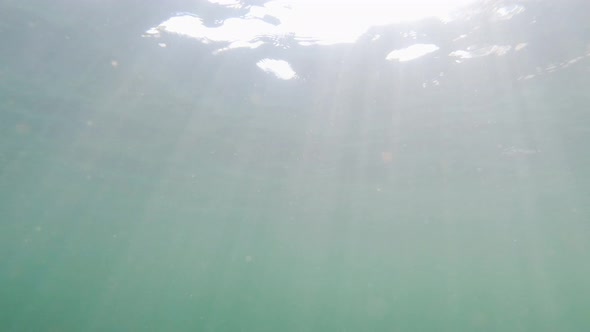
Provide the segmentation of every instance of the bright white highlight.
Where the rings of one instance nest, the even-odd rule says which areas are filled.
[[[436,17],[447,20],[451,11],[467,4],[474,0],[355,0],[273,0],[258,6],[250,6],[246,14],[224,20],[220,26],[212,27],[205,26],[199,17],[184,14],[173,17],[162,23],[156,28],[148,30],[147,35],[153,36],[159,32],[167,32],[180,34],[206,42],[225,42],[234,45],[228,48],[244,47],[257,47],[257,38],[264,36],[275,37],[292,36],[302,45],[327,45],[341,43],[353,43],[371,27],[421,19],[428,17]],[[208,0],[217,5],[237,9],[243,7],[239,0]]]
[[[289,63],[283,60],[269,59],[263,59],[258,62],[257,66],[265,72],[274,74],[278,79],[288,80],[296,78],[297,76],[295,72],[291,67]]]
[[[391,61],[396,60],[401,62],[413,60],[417,58],[421,57],[427,54],[437,51],[439,47],[433,44],[415,44],[403,49],[394,50],[387,55],[386,59]]]

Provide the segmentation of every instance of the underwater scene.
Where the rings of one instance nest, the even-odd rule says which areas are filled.
[[[372,331],[590,331],[590,2],[584,0],[314,1],[309,0],[0,1],[0,219],[0,331],[255,331]]]

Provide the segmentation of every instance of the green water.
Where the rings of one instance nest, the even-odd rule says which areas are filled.
[[[522,82],[511,75],[518,62],[493,58],[464,66],[444,65],[448,82],[439,89],[424,89],[420,84],[426,63],[399,65],[373,63],[372,55],[352,47],[343,58],[345,70],[324,65],[341,56],[315,49],[305,66],[313,69],[306,80],[278,83],[248,63],[257,56],[241,51],[217,59],[191,41],[172,39],[181,46],[161,50],[134,31],[117,34],[117,24],[126,24],[124,17],[113,18],[106,31],[79,22],[85,17],[101,21],[90,10],[76,20],[58,20],[68,10],[56,8],[46,12],[6,2],[1,30],[13,47],[6,51],[0,69],[0,331],[587,331],[590,327],[590,156],[587,145],[590,135],[588,57],[565,69]],[[574,39],[563,52],[564,59],[587,43],[590,37]],[[532,53],[526,61],[541,61],[543,54]]]

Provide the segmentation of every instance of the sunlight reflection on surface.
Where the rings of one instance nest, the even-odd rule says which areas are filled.
[[[323,1],[313,1],[309,0],[293,1],[280,0],[267,2],[259,6],[245,6],[242,2],[223,0],[208,0],[214,4],[231,9],[248,9],[247,13],[224,20],[222,25],[214,27],[207,27],[199,17],[185,14],[177,15],[162,23],[158,27],[148,30],[147,34],[157,34],[159,30],[184,35],[204,41],[224,41],[232,43],[240,42],[237,47],[249,46],[247,42],[253,43],[257,36],[292,35],[302,45],[351,43],[355,41],[371,27],[421,19],[428,17],[436,17],[445,21],[452,11],[473,1],[467,0],[434,1],[430,0],[398,1],[369,0],[360,2],[348,1],[344,2],[331,0]]]

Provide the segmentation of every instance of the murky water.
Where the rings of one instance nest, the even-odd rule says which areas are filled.
[[[474,5],[456,16],[372,27],[351,41],[322,30],[282,30],[283,15],[238,4],[227,7],[214,2],[141,4],[119,1],[78,4],[62,1],[48,5],[10,1],[0,4],[0,31],[4,37],[0,70],[0,331],[587,331],[590,302],[590,159],[586,142],[590,141],[588,24],[585,15],[590,9],[584,1],[488,2]],[[160,23],[189,13],[192,35]],[[253,26],[257,34],[235,32]]]

